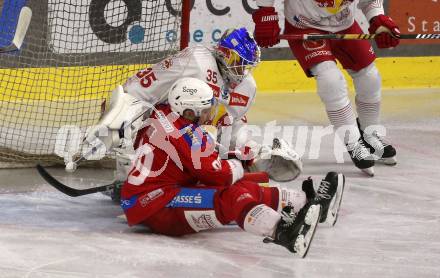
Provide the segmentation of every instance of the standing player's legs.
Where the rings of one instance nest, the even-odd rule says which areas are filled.
[[[352,159],[356,166],[371,175],[373,171],[374,162],[371,158],[369,151],[363,144],[357,127],[355,115],[348,97],[347,83],[342,73],[336,65],[336,60],[341,55],[336,55],[335,51],[336,49],[331,40],[310,41],[290,40],[289,46],[308,77],[314,77],[317,84],[317,92],[325,106],[329,120],[334,127],[338,135],[346,145]],[[314,29],[302,29],[296,28],[286,22],[285,33],[299,34],[326,33],[322,31]]]
[[[197,232],[208,229],[217,228],[234,221],[244,230],[257,235],[271,238],[273,242],[284,246],[294,253],[299,253],[302,257],[307,250],[311,241],[319,218],[320,206],[312,203],[306,204],[307,200],[304,192],[300,191],[287,190],[283,191],[275,187],[260,187],[256,182],[240,181],[229,187],[186,187],[165,207],[144,222],[153,232],[173,236],[179,236]],[[293,214],[288,216],[279,212],[287,209]]]
[[[381,78],[374,64],[375,57],[373,49],[370,43],[366,40],[352,41],[341,40],[331,42],[331,46],[334,54],[353,79],[356,93],[356,105],[360,124],[362,129],[366,128],[367,126],[379,124],[379,117],[381,94]],[[362,33],[362,30],[356,22],[348,29],[340,33],[346,33],[355,34]]]
[[[385,163],[394,165],[396,162],[394,157],[396,153],[394,148],[385,142],[380,134],[386,135],[380,125],[381,86],[381,77],[374,63],[375,56],[371,44],[367,41],[332,41],[332,49],[335,56],[352,77],[354,83],[356,94],[355,100],[358,116],[358,122],[360,131],[366,145],[375,156],[382,159]],[[348,29],[343,31],[343,33],[362,33],[362,30],[356,22]]]

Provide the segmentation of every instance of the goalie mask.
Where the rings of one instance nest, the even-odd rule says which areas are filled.
[[[177,113],[181,116],[184,116],[184,113],[187,109],[193,111],[196,118],[193,122],[197,122],[202,117],[207,120],[211,120],[215,111],[213,89],[203,81],[195,78],[183,78],[178,80],[172,85],[168,95],[168,102],[172,111]]]
[[[218,62],[219,68],[223,77],[231,85],[233,84],[238,85],[244,78],[248,74],[255,68],[260,61],[260,51],[259,47],[253,38],[244,27],[239,29],[228,29],[222,36],[215,48],[214,54]]]

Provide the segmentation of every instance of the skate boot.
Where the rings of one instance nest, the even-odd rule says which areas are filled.
[[[322,181],[316,193],[313,187],[313,181],[310,177],[302,183],[302,190],[304,191],[309,202],[316,202],[321,205],[321,210],[322,210],[319,222],[329,224],[330,226],[334,226],[336,222],[338,217],[338,213],[341,205],[343,194],[345,186],[345,177],[343,174],[334,172],[329,172]]]
[[[360,127],[359,120],[357,120],[358,125],[360,133],[365,145],[370,151],[374,159],[387,165],[393,166],[397,164],[396,155],[396,150],[392,145],[385,141],[384,137],[379,135],[376,130],[371,134],[364,133]]]
[[[302,258],[306,256],[315,232],[321,211],[321,205],[312,202],[307,204],[295,215],[293,211],[293,207],[289,206],[284,207],[282,213],[282,217],[279,221],[273,238],[266,237],[263,241],[265,243],[274,243],[286,247],[291,252]]]
[[[356,167],[358,168],[370,176],[374,176],[374,166],[375,162],[374,159],[369,150],[365,145],[362,138],[358,138],[360,139],[356,142],[347,144],[346,146],[352,160]]]

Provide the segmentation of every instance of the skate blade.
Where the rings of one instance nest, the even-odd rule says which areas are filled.
[[[394,157],[386,158],[382,158],[377,161],[383,164],[391,166],[395,166],[397,164],[397,160],[395,156]]]
[[[338,217],[339,210],[342,202],[342,199],[345,186],[345,176],[339,172],[338,177],[338,185],[336,193],[333,199],[330,204],[325,223],[331,226],[333,226],[336,224]]]
[[[321,206],[316,204],[317,205],[311,205],[306,214],[304,222],[305,224],[310,226],[306,233],[298,236],[295,241],[294,248],[295,254],[303,259],[306,255],[310,247],[311,242],[313,239],[317,225],[319,221],[321,209]]]
[[[361,169],[362,171],[363,172],[370,176],[370,177],[374,177],[374,167],[370,167],[370,168]]]

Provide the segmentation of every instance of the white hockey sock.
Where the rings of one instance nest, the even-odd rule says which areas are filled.
[[[281,219],[281,215],[277,212],[271,208],[263,204],[256,206],[249,211],[246,216],[244,220],[244,224],[243,226],[244,230],[253,234],[261,236],[273,237],[278,223]]]
[[[362,130],[365,130],[368,126],[377,125],[379,124],[380,110],[380,102],[372,103],[368,103],[362,102],[357,99],[356,100],[357,111],[358,113],[360,126]]]
[[[336,111],[327,111],[328,117],[335,130],[337,135],[343,140],[345,144],[353,143],[359,140],[360,136],[359,130],[358,130],[354,113],[350,103],[343,108]]]
[[[292,190],[282,188],[278,188],[280,196],[279,197],[279,204],[277,210],[279,212],[281,212],[284,207],[288,205],[292,206],[294,210],[295,213],[297,213],[303,208],[307,201],[306,195],[304,191]]]

